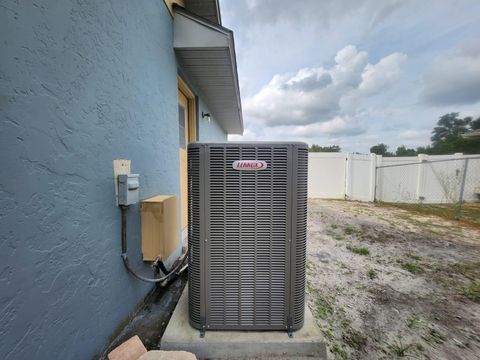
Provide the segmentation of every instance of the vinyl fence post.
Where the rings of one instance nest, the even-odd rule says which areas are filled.
[[[369,201],[371,202],[375,202],[376,198],[376,179],[377,155],[371,153],[370,156],[370,184]]]
[[[353,180],[352,167],[352,159],[353,155],[352,153],[348,153],[346,154],[345,171],[345,200],[347,200],[351,198],[351,191],[352,187],[351,185]]]
[[[375,158],[376,165],[375,172],[375,193],[374,191],[375,197],[375,201],[382,201],[383,197],[382,191],[383,192],[382,186],[382,182],[384,174],[381,170],[383,169],[379,169],[379,166],[381,166],[383,162],[383,156],[381,155],[376,155]]]
[[[421,202],[425,200],[423,194],[424,172],[425,171],[424,167],[425,167],[424,163],[428,160],[428,155],[424,154],[419,154],[418,157],[419,162],[418,169],[417,177],[416,198],[416,202]]]
[[[461,179],[459,195],[458,201],[456,209],[456,213],[455,217],[458,221],[461,217],[461,207],[462,207],[464,191],[466,178],[467,170],[468,168],[469,158],[465,158],[464,166]]]

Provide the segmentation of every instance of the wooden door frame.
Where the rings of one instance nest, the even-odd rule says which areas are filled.
[[[181,77],[177,75],[178,89],[187,99],[188,103],[188,135],[187,144],[193,142],[197,141],[196,117],[196,99],[195,95],[185,81]]]

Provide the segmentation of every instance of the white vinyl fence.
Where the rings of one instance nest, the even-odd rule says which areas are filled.
[[[366,201],[404,202],[411,203],[454,203],[460,200],[470,201],[477,200],[480,192],[480,155],[423,155],[408,157],[384,157],[373,154],[366,155],[347,153],[309,153],[308,195],[312,198],[347,199]]]

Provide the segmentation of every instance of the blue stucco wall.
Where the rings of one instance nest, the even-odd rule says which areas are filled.
[[[120,214],[114,203],[112,159],[132,159],[132,172],[141,174],[141,199],[157,194],[179,194],[177,96],[176,64],[172,44],[172,19],[162,0],[94,0],[31,1],[23,0],[18,2],[2,2],[0,9],[0,138],[2,170],[0,180],[0,359],[89,359],[100,352],[115,329],[128,315],[152,287],[127,275],[120,258]],[[149,268],[140,261],[139,208],[132,207],[129,216],[129,252],[133,265],[145,274],[150,274]]]

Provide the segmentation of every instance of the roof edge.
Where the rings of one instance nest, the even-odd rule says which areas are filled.
[[[234,38],[234,34],[232,30],[225,27],[195,14],[187,10],[183,7],[175,3],[173,5],[173,10],[174,14],[177,13],[190,19],[215,31],[225,34],[229,40],[229,44],[228,48],[232,65],[232,73],[234,80],[235,89],[238,115],[240,122],[239,132],[228,132],[228,134],[237,135],[242,135],[244,131],[243,117],[241,99],[240,89],[239,85],[237,64]]]

